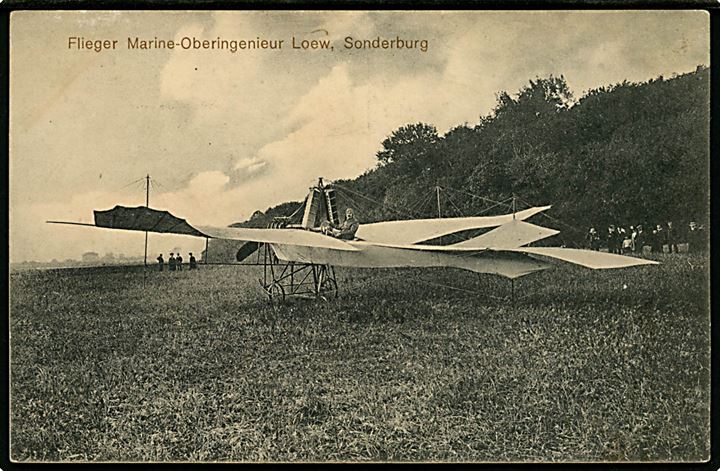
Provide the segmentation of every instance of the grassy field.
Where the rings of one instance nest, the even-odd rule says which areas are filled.
[[[197,272],[149,273],[145,282],[139,267],[32,271],[11,274],[11,457],[16,460],[162,461],[166,460],[303,461],[578,461],[705,460],[709,454],[710,329],[707,302],[707,261],[699,255],[660,255],[663,265],[615,271],[592,271],[565,265],[516,281],[514,305],[507,299],[511,284],[506,280],[456,270],[339,270],[341,297],[323,303],[299,300],[278,306],[269,305],[261,295],[256,268],[202,267]]]

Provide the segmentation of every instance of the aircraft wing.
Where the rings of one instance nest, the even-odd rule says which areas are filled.
[[[112,209],[103,211],[94,211],[95,224],[91,224],[57,221],[47,221],[50,223],[80,225],[101,228],[185,235],[201,237],[237,240],[262,243],[273,243],[324,248],[345,251],[354,251],[359,250],[344,241],[317,233],[300,229],[264,229],[234,228],[230,227],[220,228],[205,226],[192,227],[185,219],[176,217],[167,211],[157,210],[143,206],[133,207],[116,206]]]
[[[163,233],[170,233],[203,237],[206,235],[193,227],[184,219],[176,217],[167,211],[157,210],[143,206],[137,207],[126,207],[117,205],[113,209],[102,211],[94,211],[95,226],[105,228],[144,231]]]
[[[579,265],[593,269],[603,269],[622,268],[643,265],[655,265],[659,262],[646,259],[587,250],[557,247],[522,247],[525,245],[555,235],[558,231],[527,223],[516,218],[482,235],[456,244],[441,246],[417,244],[388,244],[368,242],[374,245],[399,249],[462,255],[468,255],[484,253],[519,253],[547,257]]]
[[[484,234],[468,240],[454,244],[450,247],[463,248],[491,248],[495,249],[516,248],[541,240],[559,233],[559,231],[528,223],[515,219],[496,228]]]
[[[212,238],[237,240],[262,243],[294,245],[298,246],[313,247],[346,251],[359,251],[354,246],[345,241],[315,232],[306,230],[289,228],[285,229],[268,229],[240,228],[230,227],[220,228],[204,226],[199,226],[200,230]]]
[[[570,248],[552,247],[522,247],[518,248],[505,249],[505,251],[517,252],[532,255],[538,255],[556,259],[594,269],[603,269],[622,268],[643,265],[656,265],[660,263],[652,260],[595,251]]]
[[[174,234],[187,235],[199,237],[209,237],[190,225],[185,219],[179,218],[166,211],[149,208],[144,206],[136,207],[127,207],[119,205],[110,210],[94,211],[94,224],[63,221],[47,221],[47,223],[56,224],[75,225],[113,229]]]
[[[551,206],[530,208],[516,213],[497,216],[488,216],[426,219],[389,221],[365,224],[361,224],[356,235],[360,239],[370,242],[377,243],[406,245],[419,243],[428,240],[466,230],[495,227],[508,223],[514,219],[521,221],[543,211],[549,210]]]
[[[354,244],[370,244],[383,247],[413,250],[462,254],[485,252],[491,250],[515,248],[558,234],[559,231],[531,224],[515,219],[477,237],[450,245],[404,244],[396,244],[360,241]]]
[[[655,265],[660,263],[653,260],[587,250],[556,247],[514,247],[502,248],[492,247],[488,248],[469,246],[461,246],[457,244],[446,246],[412,244],[408,245],[392,244],[382,244],[363,242],[353,242],[352,244],[360,248],[367,247],[376,247],[397,250],[422,253],[431,253],[447,255],[454,255],[460,258],[465,258],[469,256],[480,256],[484,257],[496,255],[522,254],[526,256],[542,256],[580,265],[592,269],[603,269],[622,268],[645,265]]]

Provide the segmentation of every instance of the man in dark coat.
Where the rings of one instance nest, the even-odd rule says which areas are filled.
[[[586,234],[587,247],[591,250],[597,251],[599,248],[600,237],[594,227],[591,227],[587,235]]]
[[[608,252],[611,253],[617,253],[617,233],[615,225],[610,225],[608,228],[607,240]]]
[[[162,255],[161,253],[157,259],[158,263],[158,268],[160,272],[162,272],[164,268],[164,260]]]
[[[654,253],[663,253],[663,246],[665,239],[665,235],[661,225],[657,223],[655,230],[653,230],[653,234],[652,249]]]
[[[643,255],[643,248],[647,243],[645,234],[643,230],[643,225],[638,225],[636,229],[635,244],[635,252]]]
[[[333,236],[334,237],[346,240],[353,240],[359,227],[359,223],[357,219],[355,219],[353,209],[347,207],[345,220],[339,227],[329,222],[324,222],[320,229],[324,234]]]
[[[182,264],[183,260],[181,255],[182,254],[178,253],[176,259],[176,266],[178,271],[182,271]]]
[[[695,221],[691,221],[689,225],[689,230],[687,234],[688,248],[690,252],[694,253],[698,253],[704,251],[706,247],[706,242],[704,239],[704,227],[699,225]]]
[[[190,270],[197,269],[197,264],[196,259],[191,252],[190,254],[189,252],[189,268]]]
[[[174,256],[174,253],[170,253],[170,256],[168,260],[169,271],[175,271],[176,267],[176,260]]]
[[[665,242],[668,246],[668,253],[678,253],[678,248],[676,240],[676,234],[671,221],[668,221],[665,231]]]

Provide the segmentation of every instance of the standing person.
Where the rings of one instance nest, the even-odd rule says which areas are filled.
[[[178,271],[182,271],[182,265],[183,259],[180,253],[178,253],[176,259],[176,263],[177,269]]]
[[[625,230],[623,227],[621,230],[622,240],[621,244],[622,250],[620,251],[624,254],[630,253],[632,250],[632,241],[630,232]]]
[[[631,224],[630,228],[631,248],[631,252],[634,253],[636,252],[636,247],[637,229],[633,226]]]
[[[189,254],[189,268],[190,270],[197,269],[197,264],[196,259],[193,255],[191,251]]]
[[[158,258],[157,256],[158,266],[158,268],[161,273],[164,269],[164,261],[163,256],[161,253]]]
[[[665,235],[661,225],[657,224],[655,229],[653,232],[654,236],[653,245],[653,252],[659,253],[663,253],[663,247],[665,239]]]
[[[622,226],[617,226],[616,229],[616,241],[615,245],[617,254],[621,254],[623,250],[623,244],[625,237],[625,230]]]
[[[608,228],[607,238],[607,242],[608,252],[611,253],[615,253],[616,247],[615,248],[616,240],[616,230],[615,225],[611,224]]]
[[[641,224],[638,224],[636,231],[635,242],[635,247],[636,251],[641,255],[643,254],[643,250],[646,243],[646,237]]]
[[[170,256],[168,260],[169,270],[170,271],[175,271],[176,267],[176,260],[174,256],[174,253],[170,253]]]
[[[587,235],[586,234],[587,247],[591,250],[595,251],[599,250],[599,240],[600,238],[595,228],[591,227]]]
[[[668,253],[678,253],[678,248],[676,240],[676,234],[671,221],[667,221],[667,226],[665,230],[665,240],[668,247]]]
[[[688,251],[694,253],[698,253],[704,251],[706,244],[704,237],[704,227],[699,225],[694,221],[689,222],[689,230],[687,236],[688,247]]]

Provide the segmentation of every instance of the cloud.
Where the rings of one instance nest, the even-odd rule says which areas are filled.
[[[261,160],[257,157],[252,158],[243,158],[238,161],[233,169],[244,172],[246,175],[250,175],[256,173],[261,170],[267,166],[267,162]]]

